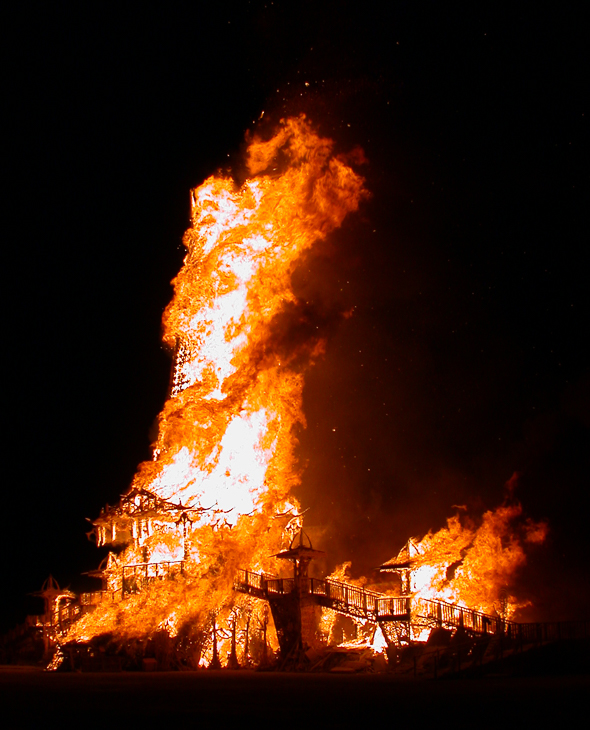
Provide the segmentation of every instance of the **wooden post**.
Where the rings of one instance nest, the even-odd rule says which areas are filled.
[[[249,610],[247,613],[245,633],[244,651],[243,662],[247,668],[250,664],[249,649],[249,629],[251,618],[251,613]]]
[[[263,637],[263,648],[262,659],[259,666],[262,668],[268,667],[269,662],[267,640],[267,629],[269,617],[269,607],[268,603],[265,603],[263,611],[263,619],[261,623],[262,627]]]
[[[212,660],[208,668],[211,669],[221,669],[221,664],[218,653],[217,644],[216,619],[215,614],[213,617],[213,655]]]
[[[236,670],[240,668],[239,662],[237,656],[236,636],[237,626],[237,616],[235,612],[232,618],[231,635],[231,649],[230,656],[228,662],[228,668]]]

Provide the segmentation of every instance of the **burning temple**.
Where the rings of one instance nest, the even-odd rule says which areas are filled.
[[[521,507],[512,501],[485,515],[477,526],[452,517],[441,531],[410,542],[369,579],[347,579],[344,567],[322,577],[323,553],[315,548],[303,528],[300,506],[292,493],[300,478],[295,456],[296,430],[303,425],[302,396],[304,373],[325,350],[322,332],[308,321],[306,308],[293,291],[292,274],[306,252],[340,226],[368,195],[358,168],[363,154],[336,155],[332,141],[320,136],[305,117],[285,119],[270,138],[252,138],[247,149],[248,178],[238,190],[233,178],[215,175],[191,192],[191,225],[184,238],[187,256],[174,282],[174,297],[163,316],[163,339],[173,356],[169,395],[162,410],[152,459],[141,464],[129,489],[115,506],[105,506],[88,535],[109,552],[91,576],[101,581],[100,589],[77,595],[49,580],[40,593],[45,602],[44,614],[29,621],[43,632],[45,651],[54,666],[97,667],[109,661],[123,667],[172,669],[229,666],[273,666],[285,669],[355,669],[398,664],[411,647],[457,643],[474,658],[513,642],[538,641],[540,628],[511,620],[519,602],[506,589],[525,558],[525,544],[543,540],[543,525],[517,526]]]

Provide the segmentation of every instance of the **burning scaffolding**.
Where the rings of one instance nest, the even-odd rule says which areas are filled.
[[[516,602],[504,589],[524,559],[523,542],[543,539],[543,526],[526,524],[524,537],[510,530],[521,509],[515,501],[485,515],[479,529],[452,517],[444,531],[409,542],[397,557],[381,566],[381,573],[399,575],[399,585],[383,589],[342,579],[344,571],[325,580],[308,575],[309,562],[319,555],[302,529],[300,510],[292,490],[300,478],[294,456],[297,427],[303,424],[302,393],[304,371],[323,351],[324,341],[291,287],[291,275],[304,253],[342,224],[367,195],[363,179],[352,167],[363,154],[335,155],[332,141],[321,137],[303,116],[282,121],[277,132],[268,140],[253,138],[247,149],[248,178],[239,190],[231,177],[213,176],[192,192],[192,224],[185,235],[186,257],[174,284],[174,298],[164,314],[164,341],[174,354],[169,396],[159,417],[159,430],[151,461],[141,464],[130,488],[116,506],[104,508],[88,533],[111,552],[91,575],[102,580],[101,590],[79,596],[46,586],[46,615],[51,616],[51,641],[81,646],[103,635],[135,647],[140,656],[157,636],[184,666],[220,666],[220,655],[232,666],[267,663],[277,651],[283,666],[298,665],[309,650],[334,642],[334,614],[352,618],[357,640],[399,648],[427,635],[433,627],[464,628],[482,636],[506,631]],[[293,576],[279,578],[285,559],[293,564]]]

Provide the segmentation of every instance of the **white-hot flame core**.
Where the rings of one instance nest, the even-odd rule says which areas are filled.
[[[214,504],[225,513],[224,518],[233,525],[239,515],[253,512],[257,506],[257,499],[263,491],[266,471],[272,455],[272,448],[263,448],[260,444],[265,433],[268,420],[265,409],[253,413],[235,416],[229,424],[220,444],[218,460],[211,474],[202,474],[202,480],[199,485],[195,485],[196,497],[201,504]]]
[[[377,625],[371,646],[374,652],[378,653],[382,653],[386,651],[387,647],[387,642],[379,625]]]
[[[244,412],[230,421],[219,444],[213,444],[211,452],[203,468],[195,464],[193,457],[188,447],[184,447],[176,454],[171,463],[164,466],[160,475],[153,483],[153,490],[166,499],[180,498],[187,507],[196,506],[210,507],[223,512],[226,523],[234,524],[240,514],[249,514],[258,508],[258,498],[264,490],[265,474],[272,456],[274,443],[265,449],[261,444],[266,433],[268,418],[265,408],[251,413]],[[194,524],[201,524],[210,517],[206,514],[199,520],[195,520]]]

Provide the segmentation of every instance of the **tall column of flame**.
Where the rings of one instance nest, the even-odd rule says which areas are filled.
[[[297,301],[291,286],[291,275],[301,254],[340,225],[346,215],[356,209],[365,193],[362,178],[351,169],[345,158],[333,154],[333,142],[319,136],[304,117],[283,120],[271,140],[252,139],[247,150],[248,178],[239,190],[231,177],[213,176],[192,192],[192,225],[183,238],[187,251],[182,269],[174,281],[174,297],[164,315],[164,342],[177,353],[170,394],[159,418],[159,433],[152,462],[141,463],[131,489],[143,489],[190,509],[190,535],[155,524],[149,527],[139,555],[138,543],[130,544],[118,559],[118,565],[187,558],[192,584],[167,581],[159,584],[157,601],[148,592],[109,607],[103,606],[74,626],[73,635],[82,638],[108,630],[135,636],[163,626],[172,634],[182,623],[230,601],[231,582],[238,566],[267,571],[273,564],[269,556],[282,548],[287,520],[281,514],[295,515],[298,507],[290,491],[299,478],[294,458],[294,427],[302,421],[303,362],[309,363],[323,348],[318,339],[291,346],[286,328],[297,318]]]
[[[283,316],[296,301],[291,288],[291,274],[302,253],[340,224],[347,213],[356,209],[363,192],[362,181],[342,159],[332,156],[332,142],[315,134],[303,117],[284,121],[279,132],[267,142],[255,140],[248,147],[248,169],[252,176],[237,192],[232,178],[212,177],[192,193],[192,226],[183,239],[188,252],[182,269],[174,282],[175,295],[164,316],[164,340],[170,347],[179,346],[183,356],[177,360],[172,394],[161,415],[155,462],[143,464],[135,482],[168,499],[180,499],[186,505],[214,506],[225,512],[224,520],[234,526],[240,516],[258,510],[283,511],[297,477],[292,456],[294,424],[303,419],[301,409],[302,373],[290,366],[295,354],[278,328]],[[320,344],[313,342],[303,344],[312,356]],[[203,514],[202,523],[216,518],[214,511]]]

